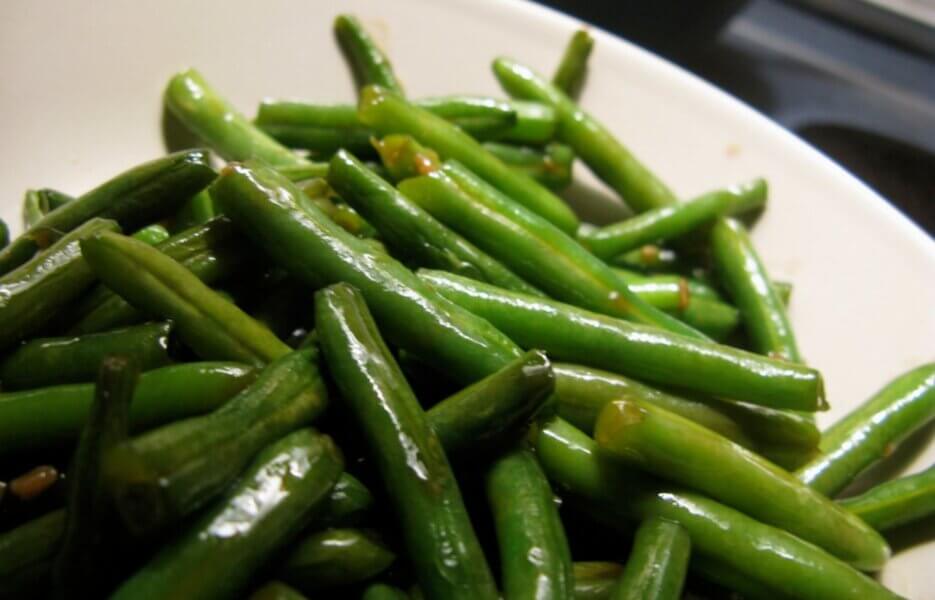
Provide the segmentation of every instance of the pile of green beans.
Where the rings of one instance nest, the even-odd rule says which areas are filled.
[[[764,179],[717,189],[683,202],[577,101],[596,40],[584,29],[573,34],[551,80],[505,58],[494,61],[494,72],[510,98],[460,95],[410,99],[388,57],[356,16],[340,15],[334,20],[334,35],[356,81],[357,102],[265,101],[252,122],[194,69],[172,76],[163,97],[168,112],[228,164],[215,171],[205,149],[185,150],[139,165],[76,197],[46,188],[29,189],[22,200],[23,233],[0,250],[0,599],[21,598],[412,599],[671,600],[721,587],[745,598],[868,600],[899,598],[870,576],[889,559],[888,532],[935,515],[935,468],[889,481],[851,498],[838,495],[906,438],[935,419],[935,362],[897,376],[849,416],[821,433],[813,415],[828,408],[822,374],[802,360],[788,313],[792,285],[771,278],[741,217],[765,209],[769,189]],[[569,186],[578,157],[631,207],[636,215],[617,223],[584,223],[556,192]],[[65,472],[64,485],[23,488],[21,473]]]

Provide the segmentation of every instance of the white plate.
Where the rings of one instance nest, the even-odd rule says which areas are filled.
[[[411,96],[465,92],[500,94],[488,67],[495,55],[506,54],[549,74],[576,22],[555,12],[522,2],[398,0],[393,2],[249,2],[172,0],[71,2],[10,0],[0,3],[0,130],[0,184],[2,217],[19,224],[22,192],[28,187],[48,186],[79,194],[128,166],[158,156],[164,149],[160,124],[162,87],[173,72],[191,64],[248,115],[263,96],[307,98],[318,101],[349,101],[354,97],[350,78],[329,30],[336,11],[356,12],[386,47]],[[803,355],[825,374],[832,410],[819,419],[826,424],[860,402],[895,375],[935,357],[935,243],[861,183],[819,153],[741,103],[691,75],[611,35],[596,30],[597,43],[582,101],[683,197],[761,175],[771,184],[770,206],[754,237],[773,276],[795,282],[792,313]],[[914,599],[932,593],[935,543],[899,554],[882,574],[885,584]],[[914,471],[935,461],[935,448],[931,447],[908,467]],[[588,204],[588,214],[607,214],[607,209]],[[594,183],[584,167],[578,167],[579,178]]]

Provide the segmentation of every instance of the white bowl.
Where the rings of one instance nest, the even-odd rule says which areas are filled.
[[[501,94],[489,68],[493,57],[506,54],[550,74],[576,21],[558,13],[523,2],[398,0],[391,2],[232,2],[225,0],[67,1],[7,0],[0,4],[0,128],[4,139],[0,151],[0,213],[8,223],[19,224],[21,195],[27,187],[47,186],[78,194],[125,168],[164,153],[161,123],[163,85],[173,72],[192,65],[249,116],[264,96],[305,98],[318,101],[352,101],[351,78],[333,40],[330,23],[337,11],[357,13],[388,51],[409,93],[414,96],[463,92]],[[773,276],[794,282],[792,317],[804,357],[825,374],[832,410],[819,418],[823,425],[836,419],[900,373],[935,357],[935,242],[862,183],[797,138],[733,98],[659,58],[602,31],[594,31],[597,41],[582,102],[683,197],[757,176],[770,180],[770,205],[753,236]],[[929,543],[898,554],[882,574],[883,581],[898,592],[916,599],[931,593],[935,544]],[[589,187],[586,215],[614,215],[612,198],[580,164],[577,177]],[[915,471],[935,462],[935,447],[930,447],[907,467]]]

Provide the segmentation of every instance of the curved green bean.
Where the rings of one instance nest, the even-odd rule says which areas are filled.
[[[572,182],[572,169],[575,156],[573,150],[566,145],[552,142],[541,148],[526,146],[520,146],[491,141],[482,144],[486,150],[514,169],[530,177],[542,185],[552,190],[561,190],[567,187]]]
[[[885,531],[935,514],[935,465],[925,471],[881,484],[860,495],[840,500],[839,504],[862,519],[868,524],[879,531]]]
[[[374,534],[364,530],[343,528],[318,531],[304,537],[282,560],[277,572],[280,579],[311,595],[320,589],[360,583],[374,577],[387,569],[395,560],[395,554]]]
[[[594,44],[594,39],[586,29],[579,29],[571,36],[552,79],[552,84],[571,98],[577,97],[585,78],[587,71],[587,63]]]
[[[820,446],[822,454],[796,472],[797,477],[806,484],[828,496],[834,496],[869,466],[888,455],[900,441],[935,418],[935,363],[930,363],[906,372],[890,382],[859,407],[824,432]]]
[[[677,600],[681,597],[689,559],[691,543],[688,535],[683,528],[676,523],[655,517],[651,517],[641,523],[636,532],[632,548],[625,567],[612,596],[613,600]]]
[[[402,95],[403,89],[393,70],[389,60],[376,44],[360,23],[357,18],[351,15],[344,14],[338,16],[334,21],[333,28],[340,47],[345,55],[353,73],[358,88],[373,84],[379,85]]]

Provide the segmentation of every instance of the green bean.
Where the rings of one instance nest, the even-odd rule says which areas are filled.
[[[386,570],[395,561],[395,554],[378,538],[372,533],[364,530],[346,529],[327,529],[305,536],[283,559],[276,572],[280,578],[304,592],[312,594],[320,589],[360,583],[369,579]]]
[[[765,180],[759,178],[749,183],[704,194],[686,202],[667,205],[652,209],[625,220],[593,230],[583,232],[579,237],[583,245],[596,255],[605,260],[648,244],[673,240],[714,221],[717,217],[736,212],[738,208],[762,207],[766,203],[767,189]]]
[[[400,191],[442,222],[457,231],[519,275],[553,297],[606,314],[653,325],[677,333],[706,339],[704,335],[636,297],[608,266],[543,218],[515,203],[455,162],[449,161],[441,170],[402,182],[399,186]]]
[[[483,143],[484,149],[491,153],[513,169],[523,173],[551,190],[560,190],[566,188],[572,182],[572,167],[575,156],[571,148],[563,144],[555,143],[550,143],[541,149],[533,147],[511,145],[492,141]]]
[[[379,229],[382,237],[398,257],[408,262],[465,273],[500,286],[529,293],[537,293],[536,289],[518,277],[501,264],[443,225],[392,187],[385,184],[348,153],[340,152],[332,158],[329,176],[331,186]]]
[[[19,347],[0,362],[0,379],[4,390],[14,390],[69,383],[75,383],[93,380],[104,357],[117,353],[134,358],[143,371],[167,365],[171,360],[169,355],[171,323],[150,323],[144,325],[87,336],[34,339]]]
[[[879,531],[885,531],[935,514],[935,465],[920,473],[883,483],[858,496],[851,497],[838,501],[841,505]]]
[[[398,134],[390,134],[379,139],[374,138],[372,144],[379,156],[382,163],[386,169],[391,181],[396,182],[412,177],[426,174],[439,168],[441,163],[439,156],[435,151],[422,145],[410,135]]]
[[[549,479],[566,493],[565,499],[581,502],[591,516],[612,527],[625,532],[632,521],[658,517],[676,522],[688,532],[695,554],[720,561],[743,576],[794,597],[827,600],[843,599],[864,600],[898,597],[875,581],[815,546],[779,529],[762,523],[704,496],[663,486],[648,477],[620,469],[601,457],[593,440],[558,417],[540,426],[536,445],[537,455]]]
[[[676,203],[675,195],[645,166],[604,127],[593,117],[585,112],[561,90],[528,68],[507,59],[501,58],[494,61],[493,70],[502,87],[513,97],[538,101],[551,106],[556,110],[558,125],[556,132],[557,139],[571,146],[577,155],[637,213]]]
[[[397,78],[387,57],[379,48],[357,19],[351,15],[344,14],[337,17],[334,21],[333,28],[339,44],[351,68],[358,88],[362,88],[367,85],[374,84],[382,86],[399,94],[403,94],[402,86]]]
[[[303,186],[302,190],[305,195],[334,222],[350,233],[360,238],[374,238],[378,236],[378,230],[372,225],[351,206],[343,202],[332,201],[333,190],[325,179],[315,179]],[[322,188],[328,188],[326,193]]]
[[[623,568],[620,564],[609,562],[574,562],[573,567],[573,572],[575,588],[573,597],[577,600],[610,600]]]
[[[293,588],[279,581],[271,581],[252,593],[247,600],[308,600],[305,596]]]
[[[136,391],[130,413],[133,429],[139,431],[168,422],[208,412],[220,406],[250,383],[257,376],[253,368],[235,363],[208,362],[173,365],[143,373]],[[75,440],[83,427],[91,408],[94,392],[93,384],[74,384],[0,394],[0,455],[10,455],[59,446]]]
[[[209,166],[207,153],[202,150],[186,150],[136,166],[118,175],[76,199],[47,214],[0,252],[0,273],[6,273],[27,261],[38,251],[46,248],[63,235],[94,217],[113,219],[125,230],[131,231],[168,215],[185,199],[206,186],[216,175]]]
[[[107,525],[111,512],[103,481],[102,466],[103,458],[113,446],[127,438],[129,426],[129,408],[139,376],[139,366],[133,358],[112,354],[101,361],[95,389],[95,398],[87,422],[79,440],[68,476],[68,490],[66,518],[60,546],[53,567],[53,590],[56,597],[88,597],[99,595],[105,588],[112,575],[100,572],[97,577],[88,577],[101,562],[108,562],[114,550],[108,547]]]
[[[210,285],[235,273],[241,273],[243,268],[251,264],[252,250],[239,235],[231,222],[221,216],[202,225],[177,234],[156,246],[158,250],[183,265],[204,283]],[[78,301],[69,313],[72,324],[68,330],[69,335],[96,333],[145,321],[145,315],[103,284],[99,284]]]
[[[652,517],[642,522],[637,530],[628,560],[612,596],[614,600],[677,600],[681,597],[687,569],[691,544],[689,537],[683,528],[676,523],[656,517]]]
[[[182,231],[206,223],[217,216],[217,212],[215,208],[212,200],[207,190],[203,190],[187,200],[175,214],[172,225],[175,231]]]
[[[66,517],[65,510],[59,509],[27,522],[13,529],[0,534],[0,598],[7,600],[42,597],[48,593],[50,581],[48,575],[52,565],[54,554],[58,547],[64,530]]]
[[[22,220],[24,229],[28,230],[51,210],[42,204],[43,200],[38,191],[30,189],[24,195],[22,207]]]
[[[4,220],[0,219],[0,250],[4,249],[9,245],[10,241],[10,235],[9,228],[7,224]]]
[[[73,196],[51,188],[42,188],[37,190],[40,197],[40,205],[45,213],[50,212],[74,200]]]
[[[530,113],[527,104],[481,96],[453,95],[413,100],[412,103],[455,124],[473,136],[481,137],[500,134],[517,126],[520,116],[527,118]],[[552,119],[554,129],[554,115]]]
[[[275,167],[306,166],[306,161],[281,145],[251,123],[209,85],[198,71],[190,69],[172,76],[165,91],[165,103],[170,112],[183,124],[213,148],[219,155],[228,160],[244,160],[250,158],[262,160]]]
[[[902,374],[890,382],[859,407],[823,433],[820,448],[823,454],[795,472],[799,479],[816,490],[829,496],[836,495],[864,470],[890,453],[897,443],[935,418],[935,363],[929,363]]]
[[[110,233],[103,233],[82,242],[82,251],[97,276],[109,287],[138,308],[148,313],[173,320],[181,339],[203,358],[236,360],[259,366],[287,354],[290,348],[232,303],[222,298],[181,264],[157,250],[133,239]]]
[[[43,252],[0,278],[0,348],[5,349],[17,342],[41,330],[55,316],[94,281],[94,273],[82,254],[80,246],[81,241],[104,232],[120,230],[114,221],[94,218],[64,236]]]
[[[263,448],[245,471],[240,481],[227,495],[180,536],[157,553],[153,559],[128,580],[111,596],[114,600],[158,598],[237,598],[259,568],[314,518],[316,510],[327,500],[329,492],[343,469],[343,458],[329,437],[303,428]]]
[[[109,487],[124,524],[132,531],[139,534],[155,531],[197,510],[227,486],[259,450],[274,440],[309,423],[323,411],[327,401],[326,392],[316,362],[317,357],[314,349],[291,352],[267,366],[255,381],[236,396],[209,414],[171,423],[120,444],[111,451],[106,463]]]
[[[552,78],[552,84],[571,98],[577,97],[587,73],[587,63],[594,44],[594,39],[586,29],[578,29],[570,38],[559,64]]]
[[[680,416],[645,402],[630,399],[609,403],[602,411],[595,426],[595,438],[601,450],[615,459],[700,491],[761,521],[786,530],[825,549],[836,556],[864,570],[878,570],[889,556],[889,548],[879,535],[859,519],[839,507],[823,495],[804,485],[787,472],[737,444]]]
[[[336,225],[314,207],[301,207],[298,202],[299,193],[292,184],[273,171],[260,166],[229,166],[223,173],[212,193],[225,212],[277,263],[299,281],[315,288],[342,281],[355,285],[365,295],[388,340],[395,345],[409,351],[465,383],[470,383],[495,371],[521,353],[511,341],[485,321],[446,301],[415,275],[385,253],[377,252]]]
[[[702,577],[735,593],[739,593],[744,600],[789,600],[791,596],[779,593],[774,589],[764,585],[760,582],[751,579],[724,565],[716,560],[703,556],[692,556],[690,569]]]
[[[533,454],[524,447],[520,446],[508,452],[493,462],[486,475],[487,498],[493,514],[500,551],[503,594],[505,599],[571,598],[573,591],[573,577],[570,551],[553,493]]]
[[[131,237],[149,245],[154,246],[166,241],[170,236],[168,230],[163,226],[159,224],[154,224],[143,228],[133,233]]]
[[[361,294],[347,284],[336,284],[316,294],[316,327],[329,369],[370,446],[375,463],[399,520],[404,540],[421,588],[431,597],[452,598],[497,598],[493,580],[465,509],[458,486],[439,440],[377,330]]]
[[[553,358],[610,370],[651,382],[675,386],[715,396],[768,406],[812,411],[826,409],[821,375],[812,368],[771,359],[729,347],[676,335],[576,308],[562,303],[511,292],[446,273],[421,269],[418,275],[444,296],[492,323],[522,347],[543,349]]]
[[[305,164],[295,165],[285,165],[277,166],[276,169],[280,174],[294,182],[298,182],[315,178],[323,178],[327,176],[328,166],[327,162],[312,162],[310,161]]]
[[[448,455],[476,455],[478,448],[496,447],[502,440],[512,434],[528,423],[554,390],[555,382],[550,363],[543,352],[532,350],[507,364],[498,371],[443,400],[427,411],[427,417]]]
[[[368,586],[361,595],[361,600],[409,600],[411,596],[401,589],[382,583],[376,583]]]
[[[326,527],[344,527],[357,525],[372,507],[374,499],[369,490],[357,479],[345,472],[340,476],[332,489],[328,502],[316,518],[316,524]]]
[[[801,362],[793,331],[781,299],[773,286],[764,266],[747,235],[744,226],[737,220],[724,218],[719,220],[712,229],[710,244],[715,270],[722,284],[740,311],[745,328],[754,350],[760,353],[794,362]]]
[[[542,103],[517,100],[513,100],[509,102],[516,115],[516,123],[504,131],[489,136],[482,133],[474,137],[487,138],[514,143],[543,145],[553,140],[557,124],[556,112],[552,107]]]
[[[375,128],[380,134],[403,133],[411,135],[440,154],[445,159],[455,158],[520,204],[551,222],[566,233],[574,233],[578,226],[577,218],[568,206],[560,199],[531,179],[514,171],[500,160],[488,152],[476,141],[456,126],[424,110],[409,104],[401,98],[380,87],[368,87],[363,90],[358,112],[361,121]]]
[[[620,266],[629,269],[635,269],[643,272],[656,273],[668,273],[685,271],[687,266],[680,256],[674,251],[668,248],[661,248],[655,244],[650,244],[616,257],[610,260],[611,264]]]

